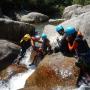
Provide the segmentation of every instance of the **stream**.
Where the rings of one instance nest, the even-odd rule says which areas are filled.
[[[7,80],[0,81],[0,90],[17,90],[23,88],[24,88],[25,83],[27,79],[35,70],[35,66],[33,66],[29,67],[30,62],[29,58],[30,60],[30,56],[31,52],[30,47],[26,52],[26,53],[24,57],[20,63],[23,64],[25,64],[27,66],[28,70],[26,72],[15,74],[17,75],[11,76],[11,78]]]
[[[24,59],[23,57],[20,63],[21,64],[25,64],[28,69],[26,72],[20,73],[17,74],[13,76],[13,75],[7,80],[0,80],[0,90],[17,90],[23,88],[24,88],[25,84],[26,81],[29,76],[30,78],[30,74],[31,76],[33,72],[34,73],[36,67],[33,65],[34,66],[29,66],[30,62],[31,64],[30,60],[31,48],[29,48],[26,52],[25,57],[24,55]],[[42,24],[36,25],[35,24],[36,31],[37,31],[41,34],[43,30],[45,25],[47,25],[47,22]]]

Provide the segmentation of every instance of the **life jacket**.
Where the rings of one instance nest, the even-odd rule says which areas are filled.
[[[77,49],[76,47],[76,52],[80,54],[81,53],[86,53],[89,49],[89,47],[86,40],[82,38],[84,37],[82,36],[81,32],[77,32],[77,36],[76,36],[75,40],[78,44]]]

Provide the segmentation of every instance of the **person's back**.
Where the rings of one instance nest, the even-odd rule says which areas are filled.
[[[82,54],[88,52],[89,48],[88,43],[87,42],[85,38],[84,40],[84,38],[81,33],[80,35],[80,32],[77,32],[77,34],[75,40],[78,44],[76,51],[78,54]]]

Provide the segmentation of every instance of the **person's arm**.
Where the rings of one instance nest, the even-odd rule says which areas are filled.
[[[75,50],[78,46],[78,42],[74,41],[72,46],[68,41],[68,47],[70,51]]]
[[[31,46],[34,47],[35,45],[34,41],[32,39],[30,40],[31,42]]]

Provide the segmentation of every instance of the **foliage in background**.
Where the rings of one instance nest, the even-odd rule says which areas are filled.
[[[90,0],[73,0],[73,4],[87,5],[90,4]]]
[[[11,14],[15,12],[13,11],[20,11],[24,10],[33,11],[37,11],[48,15],[49,16],[55,16],[53,15],[59,16],[57,15],[61,16],[64,8],[67,6],[74,4],[78,4],[85,5],[90,4],[90,0],[0,0],[0,6],[4,14]]]

